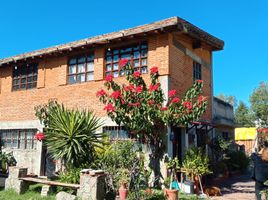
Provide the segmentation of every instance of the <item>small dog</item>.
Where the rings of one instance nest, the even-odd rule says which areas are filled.
[[[209,196],[221,196],[222,195],[221,192],[220,188],[213,186],[211,187],[205,188],[205,194]]]

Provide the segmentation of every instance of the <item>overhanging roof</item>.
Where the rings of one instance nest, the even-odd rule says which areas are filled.
[[[59,52],[61,53],[65,51],[69,51],[87,46],[89,47],[91,46],[102,45],[107,44],[112,41],[124,38],[130,38],[141,34],[145,35],[152,32],[171,31],[178,31],[188,35],[193,38],[205,43],[212,47],[212,50],[222,50],[224,45],[223,41],[213,36],[181,18],[177,17],[174,17],[144,25],[132,28],[110,33],[97,36],[76,41],[65,44],[59,45],[30,52],[21,54],[14,56],[2,59],[0,59],[0,66],[6,64],[15,63],[18,61],[37,58],[37,57],[41,58],[42,56],[49,55]]]

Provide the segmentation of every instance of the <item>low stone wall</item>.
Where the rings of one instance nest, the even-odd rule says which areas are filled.
[[[86,169],[81,171],[80,178],[80,188],[77,192],[77,196],[82,200],[104,200],[105,196],[105,174],[103,171],[99,170],[93,171],[95,170],[93,170]],[[14,167],[10,167],[9,170],[9,175],[6,181],[5,185],[5,189],[13,189],[19,194],[21,194],[28,190],[29,182],[25,180],[20,180],[20,178],[28,177],[27,176],[27,168]],[[42,192],[48,194],[48,189],[44,192],[45,191]],[[53,182],[49,184],[53,185]]]

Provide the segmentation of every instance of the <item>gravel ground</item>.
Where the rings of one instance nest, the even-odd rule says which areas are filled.
[[[251,179],[249,175],[240,175],[242,176],[233,177],[225,181],[220,185],[222,196],[217,197],[213,197],[210,199],[217,200],[254,200],[255,198],[255,187],[254,189],[255,182]]]

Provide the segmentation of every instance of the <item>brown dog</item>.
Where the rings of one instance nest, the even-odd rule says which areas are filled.
[[[213,186],[211,187],[205,188],[205,190],[204,190],[206,195],[211,196],[221,196],[222,195],[220,189],[220,188]]]

